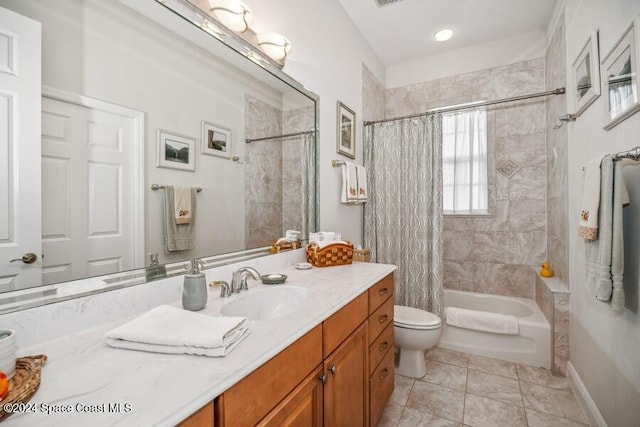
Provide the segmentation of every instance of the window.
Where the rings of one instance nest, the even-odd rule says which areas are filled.
[[[447,114],[443,114],[443,147],[442,151],[443,181],[443,207],[444,213],[450,215],[463,214],[488,214],[487,165],[487,151],[486,112],[482,110],[472,110]]]

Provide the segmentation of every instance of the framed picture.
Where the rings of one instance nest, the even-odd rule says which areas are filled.
[[[350,158],[355,160],[356,148],[355,114],[353,111],[340,102],[338,100],[337,107],[337,152]]]
[[[598,31],[594,31],[589,38],[581,50],[573,64],[574,91],[576,110],[577,117],[588,108],[600,95],[600,81],[598,35]]]
[[[640,40],[640,17],[636,17],[632,24],[615,44],[612,50],[606,55],[601,64],[602,90],[603,96],[607,98],[604,103],[605,113],[605,129],[609,130],[640,109],[640,105],[638,97],[638,79]]]
[[[195,148],[196,140],[197,139],[171,132],[166,130],[158,129],[157,134],[157,142],[158,146],[157,159],[157,166],[167,168],[191,171],[195,171]]]
[[[201,152],[204,154],[220,157],[228,159],[231,157],[231,134],[230,130],[224,129],[205,121],[201,122],[202,141]]]

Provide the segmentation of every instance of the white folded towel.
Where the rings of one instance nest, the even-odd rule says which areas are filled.
[[[192,203],[191,194],[192,192],[190,187],[174,187],[174,206],[175,220],[176,224],[190,224],[192,220]]]
[[[345,165],[343,169],[341,199],[341,203],[348,204],[356,204],[360,203],[357,198],[358,195],[357,190],[357,174],[356,165],[350,162],[345,162]]]
[[[357,185],[357,198],[358,202],[362,203],[366,202],[368,197],[367,186],[366,168],[362,166],[356,165]]]
[[[584,169],[584,177],[583,192],[578,232],[578,236],[586,240],[597,240],[598,236],[598,215],[600,200],[600,188],[601,172],[600,168],[603,156],[589,162]]]
[[[518,335],[518,322],[515,316],[476,310],[472,310],[455,307],[445,307],[445,311],[446,321],[448,325],[469,329],[499,334]]]
[[[215,357],[225,356],[245,338],[249,332],[247,319],[243,317],[215,317],[197,313],[170,306],[159,306],[137,318],[110,331],[106,335],[106,343],[113,347],[161,353],[201,355]]]

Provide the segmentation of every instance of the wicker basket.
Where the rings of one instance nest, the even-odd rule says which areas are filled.
[[[322,267],[343,265],[352,264],[354,247],[349,241],[345,243],[340,243],[330,244],[320,249],[317,243],[310,243],[306,248],[307,261],[317,267]]]
[[[29,401],[39,388],[41,375],[41,368],[47,359],[46,355],[20,357],[16,361],[16,370],[13,378],[9,382],[9,392],[2,402],[3,404],[22,403]],[[3,409],[0,409],[0,420],[4,419],[12,414],[12,412],[7,412]]]

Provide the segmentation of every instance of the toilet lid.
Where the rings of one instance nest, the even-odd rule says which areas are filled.
[[[432,313],[419,309],[411,307],[395,305],[394,308],[394,323],[398,326],[403,327],[421,329],[429,329],[441,326],[441,321],[440,317]]]

